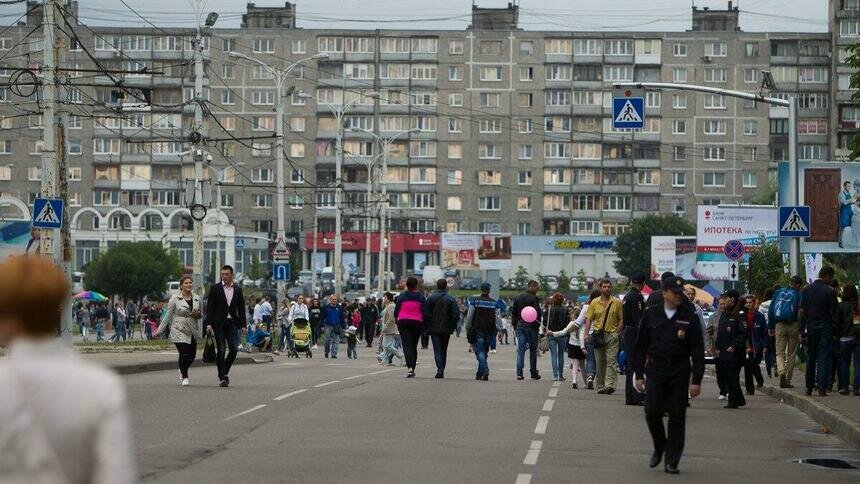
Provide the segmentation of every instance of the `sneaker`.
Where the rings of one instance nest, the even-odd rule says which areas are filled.
[[[488,374],[483,374],[485,375],[482,375],[481,379],[484,381],[488,381]]]
[[[578,389],[577,383],[573,382],[575,383],[572,383],[572,389]]]
[[[721,401],[726,399],[726,395],[722,394],[721,394],[718,396],[718,400],[722,400]]]
[[[611,387],[608,388],[603,392],[607,395],[612,395],[615,391],[615,389]]]
[[[565,377],[561,376],[559,377],[559,381],[566,381]]]
[[[516,379],[519,380],[524,380],[524,376],[520,374],[518,375],[517,375]]]
[[[181,385],[184,386],[189,386],[190,384],[190,382],[188,378],[184,378],[183,380],[182,378]]]
[[[587,388],[588,390],[592,390],[594,389],[593,380],[589,379],[587,382]]]
[[[219,384],[220,387],[224,387],[224,388],[228,387],[229,384],[227,380],[222,379]]]
[[[407,378],[414,378],[415,376],[415,372],[411,370],[410,370],[407,375]]]
[[[443,372],[437,372],[435,376],[436,379],[440,379],[444,378],[444,376]]]
[[[536,381],[541,379],[541,376],[538,374],[536,373],[531,375],[531,379]]]
[[[494,349],[490,351],[492,352],[490,353],[495,354],[496,352],[496,350]]]

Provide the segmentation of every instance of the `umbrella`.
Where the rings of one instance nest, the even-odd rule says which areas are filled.
[[[686,284],[684,289],[688,290],[692,288],[696,291],[695,300],[701,303],[705,303],[713,305],[714,301],[714,296],[707,291],[699,288],[691,284]]]
[[[102,302],[109,300],[105,296],[97,292],[93,291],[83,291],[73,296],[74,299],[81,299],[89,301]]]

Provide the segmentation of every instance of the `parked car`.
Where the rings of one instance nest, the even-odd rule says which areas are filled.
[[[290,300],[294,300],[297,296],[301,295],[306,296],[310,296],[310,291],[309,287],[301,284],[297,284],[287,290],[287,296]]]
[[[72,294],[77,294],[84,291],[84,285],[83,281],[84,273],[82,272],[72,272],[72,283],[73,281],[72,290]]]
[[[459,281],[459,289],[466,290],[478,290],[480,286],[481,282],[478,278],[461,278]]]

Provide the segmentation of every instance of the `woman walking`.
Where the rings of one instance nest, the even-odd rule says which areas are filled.
[[[418,289],[418,280],[414,277],[409,277],[406,282],[407,291],[398,296],[395,303],[394,315],[398,329],[402,339],[406,364],[409,370],[406,378],[414,378],[417,361],[417,347],[424,329],[423,314],[422,309],[426,301],[425,297]]]
[[[568,325],[570,321],[569,313],[564,306],[565,299],[563,295],[557,292],[551,297],[550,304],[547,309],[546,327],[547,331],[546,337],[549,338],[549,345],[551,364],[553,372],[553,381],[566,381],[563,376],[565,352],[568,338],[567,333],[562,332]],[[554,332],[561,332],[557,337]]]
[[[276,318],[279,324],[280,333],[279,340],[278,352],[284,352],[288,346],[292,349],[292,345],[287,345],[289,338],[289,326],[290,322],[289,318],[290,308],[290,302],[288,297],[285,297],[282,305],[278,310],[276,314]]]
[[[587,309],[587,304],[581,309],[576,306],[570,311],[570,322],[563,330],[552,333],[554,337],[569,335],[568,344],[568,357],[571,361],[571,380],[573,389],[578,389],[578,382],[585,386],[586,376],[585,364],[586,356],[583,343],[584,336],[589,330],[585,316]]]
[[[196,356],[198,342],[202,339],[202,329],[200,324],[201,314],[199,296],[193,294],[193,282],[191,276],[183,276],[180,280],[180,292],[171,296],[166,313],[152,337],[157,337],[169,324],[170,328],[169,338],[175,345],[179,354],[178,363],[181,376],[181,385],[186,386],[190,385],[188,371]]]
[[[303,295],[298,295],[294,303],[290,308],[288,316],[288,320],[289,324],[288,328],[288,334],[289,336],[293,324],[299,321],[309,322],[310,319],[309,310],[305,302]],[[290,350],[293,351],[293,341],[291,336],[288,338]]]
[[[309,321],[312,333],[312,339],[313,349],[318,349],[318,341],[321,331],[321,323],[322,325],[321,314],[322,310],[319,299],[314,297],[309,308]]]
[[[380,364],[394,365],[390,360],[395,356],[402,362],[404,358],[403,352],[400,348],[400,337],[394,315],[394,296],[390,292],[386,292],[383,297],[383,302],[384,306],[381,317],[382,319],[382,328],[381,332],[383,349],[378,360]]]

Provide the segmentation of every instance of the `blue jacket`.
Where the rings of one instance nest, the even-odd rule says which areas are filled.
[[[322,320],[326,326],[337,326],[342,328],[346,327],[343,307],[339,304],[335,305],[328,303],[322,307]]]
[[[262,344],[265,338],[271,337],[271,333],[270,333],[258,327],[254,330],[248,331],[247,338],[247,342],[252,345],[256,346]]]
[[[424,321],[428,331],[432,334],[452,334],[456,329],[460,316],[459,307],[456,300],[445,291],[438,290],[429,296],[423,306]],[[439,304],[444,304],[448,305],[448,321],[435,321],[433,317],[433,310],[438,301]]]
[[[764,348],[769,345],[769,338],[767,322],[763,314],[758,311],[754,311],[754,316],[753,325],[751,333],[751,341],[748,337],[748,343],[752,347],[755,354],[761,354]]]

